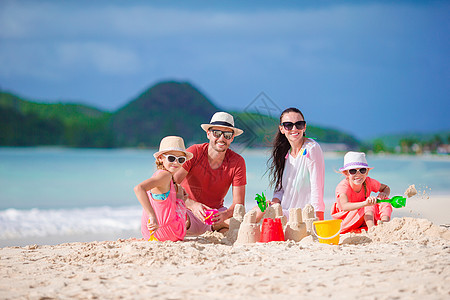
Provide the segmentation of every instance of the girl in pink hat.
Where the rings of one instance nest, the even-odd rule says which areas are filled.
[[[344,233],[373,227],[377,223],[389,221],[392,213],[392,206],[388,203],[377,203],[377,199],[387,199],[390,193],[390,189],[387,185],[383,184],[372,178],[368,177],[369,170],[373,169],[368,166],[364,152],[348,152],[344,157],[344,166],[338,170],[346,177],[336,186],[336,201],[332,208],[331,214],[334,219],[342,219],[342,226],[341,233]],[[371,192],[379,193],[377,196],[371,196]]]
[[[182,165],[185,162],[193,157],[192,153],[185,150],[183,138],[174,136],[168,136],[161,140],[159,151],[154,154],[156,161],[157,170],[152,177],[137,185],[134,189],[136,195],[143,208],[143,212],[141,222],[141,231],[145,240],[153,241],[151,240],[164,241],[169,240],[174,241],[183,240],[186,233],[186,207],[184,202],[186,195],[183,188],[175,183],[173,179],[173,175]]]

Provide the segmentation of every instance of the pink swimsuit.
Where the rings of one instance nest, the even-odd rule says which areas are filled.
[[[176,198],[176,191],[173,183],[171,180],[169,196],[164,200],[155,200],[149,190],[147,193],[151,204],[155,212],[159,226],[159,228],[152,234],[160,241],[167,241],[165,240],[176,241],[183,240],[186,234],[186,209],[184,201]],[[148,240],[151,235],[147,227],[148,219],[148,215],[144,209],[141,220],[141,231],[144,239]],[[158,173],[157,171],[153,176]]]

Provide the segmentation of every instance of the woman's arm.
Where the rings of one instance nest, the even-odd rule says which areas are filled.
[[[311,205],[315,208],[316,217],[320,220],[324,220],[324,214],[325,206],[323,198],[324,194],[325,165],[322,151],[319,145],[317,143],[310,151],[311,162],[308,166],[310,174],[311,196]]]
[[[273,195],[272,202],[276,202],[281,204],[281,199],[282,199],[284,194],[284,190],[281,186],[279,190],[275,189]]]
[[[281,200],[278,198],[275,197],[272,199],[273,200],[268,203],[271,205],[272,205],[276,203],[281,204]]]

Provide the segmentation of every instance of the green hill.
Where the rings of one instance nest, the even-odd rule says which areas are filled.
[[[0,145],[9,146],[59,145],[63,145],[73,147],[110,147],[114,146],[113,135],[109,128],[111,113],[104,112],[94,108],[80,104],[60,103],[39,103],[28,101],[10,93],[0,92]]]
[[[122,146],[157,146],[163,137],[169,135],[175,135],[182,136],[187,144],[204,140],[204,132],[200,129],[200,124],[208,122],[213,114],[220,110],[216,106],[194,87],[190,84],[185,82],[164,82],[155,85],[147,90],[135,99],[119,110],[112,117],[111,126],[116,136],[117,145]]]
[[[178,135],[183,137],[187,145],[206,141],[205,133],[199,126],[203,123],[208,123],[214,113],[223,109],[219,108],[190,83],[189,82],[160,82],[146,90],[140,95],[115,112],[106,112],[86,105],[66,103],[40,103],[29,101],[10,93],[0,92],[0,146],[27,146],[50,145],[76,147],[157,147],[162,137],[169,135]],[[258,147],[270,145],[278,127],[278,119],[256,113],[236,111],[232,113],[235,119],[236,127],[244,129],[245,133],[234,141],[247,147]],[[344,143],[356,148],[359,143],[354,137],[336,130],[308,124],[307,136],[317,138],[318,142],[331,143]]]
[[[279,118],[270,117],[256,113],[246,112],[234,112],[231,112],[235,118],[236,127],[244,129],[245,134],[236,141],[242,143],[244,143],[253,147],[258,147],[271,146],[274,138],[278,130],[279,122]],[[308,124],[306,133],[307,137],[315,138],[318,142],[331,143],[343,143],[353,148],[358,147],[359,141],[352,136],[334,129],[326,128]]]

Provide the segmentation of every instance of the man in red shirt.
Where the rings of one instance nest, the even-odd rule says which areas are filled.
[[[233,116],[224,112],[217,112],[213,116],[209,124],[201,124],[202,129],[206,131],[209,143],[192,145],[186,150],[194,154],[194,158],[186,162],[174,176],[176,182],[181,184],[188,194],[186,205],[188,209],[187,235],[199,235],[210,230],[226,231],[228,227],[228,219],[232,217],[235,205],[240,204],[244,205],[245,199],[246,171],[245,161],[240,155],[228,148],[235,137],[243,133],[241,129],[235,128]],[[206,209],[216,209],[220,212],[213,217],[213,225],[205,225],[205,213]],[[223,207],[224,199],[231,185],[232,187],[233,202],[229,208]]]

